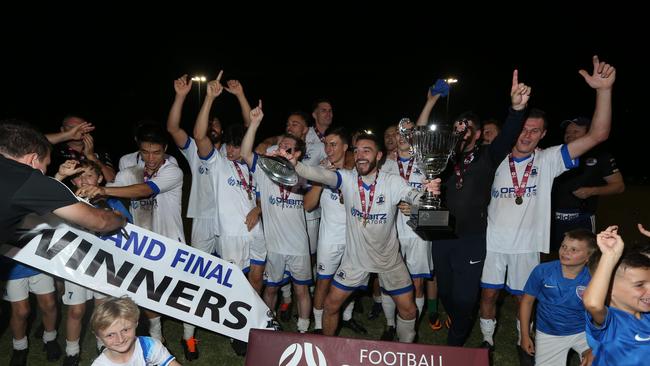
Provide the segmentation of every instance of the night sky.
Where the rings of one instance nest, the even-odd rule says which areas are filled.
[[[613,151],[626,178],[648,176],[641,158],[650,129],[646,118],[641,119],[641,109],[648,101],[639,91],[648,84],[647,70],[642,67],[638,47],[625,46],[631,42],[647,48],[648,40],[640,25],[630,23],[615,30],[553,18],[526,25],[539,30],[535,36],[516,25],[502,26],[500,31],[489,25],[471,22],[445,26],[410,19],[402,22],[363,24],[350,17],[331,23],[337,30],[317,30],[313,19],[307,17],[289,25],[281,20],[252,28],[194,26],[194,21],[187,19],[178,33],[168,25],[145,27],[134,30],[115,21],[110,28],[90,27],[92,22],[59,25],[36,36],[23,36],[20,28],[4,29],[2,35],[2,75],[0,118],[21,118],[36,124],[46,132],[57,131],[62,118],[69,113],[80,114],[97,126],[96,139],[118,159],[121,154],[135,150],[130,129],[137,120],[150,119],[164,123],[173,98],[172,80],[183,74],[202,74],[212,80],[223,67],[225,79],[240,79],[252,105],[263,98],[265,117],[260,137],[283,131],[287,112],[298,109],[309,111],[313,100],[322,97],[332,100],[335,114],[334,123],[351,129],[368,128],[381,132],[385,126],[404,117],[416,119],[424,102],[427,89],[437,78],[456,77],[460,81],[452,87],[447,114],[446,99],[441,98],[434,109],[434,118],[442,122],[466,110],[474,110],[482,118],[495,117],[503,121],[507,110],[512,69],[520,69],[520,79],[533,87],[531,105],[547,111],[551,128],[543,143],[545,147],[560,142],[559,122],[579,115],[592,116],[595,94],[577,72],[580,67],[591,71],[591,55],[597,54],[618,69],[615,87],[613,128],[607,147]],[[226,123],[240,123],[241,119],[235,97],[224,92],[212,109]],[[182,126],[190,132],[198,110],[196,83],[185,104]],[[457,26],[471,27],[471,36],[461,36]],[[561,34],[552,35],[543,28],[561,26]]]

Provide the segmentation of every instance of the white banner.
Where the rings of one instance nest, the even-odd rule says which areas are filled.
[[[248,341],[249,329],[272,329],[270,310],[250,285],[245,276],[237,266],[186,245],[131,224],[126,227],[126,233],[100,237],[65,224],[60,224],[54,228],[47,224],[39,224],[22,236],[17,246],[3,244],[0,250],[2,254],[41,270],[97,291],[116,297],[128,295],[140,306],[239,340]]]

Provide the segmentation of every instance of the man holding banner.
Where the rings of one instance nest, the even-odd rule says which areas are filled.
[[[66,186],[44,174],[50,161],[51,146],[45,137],[40,132],[20,121],[2,121],[0,125],[0,168],[3,172],[3,178],[0,182],[0,190],[4,193],[0,199],[0,243],[14,242],[16,230],[21,221],[30,213],[41,215],[51,212],[64,219],[94,231],[105,232],[113,231],[125,225],[127,219],[112,211],[99,209],[78,200]],[[39,298],[39,304],[43,308],[42,298],[48,297],[49,311],[43,312],[44,334],[43,339],[46,346],[48,360],[55,360],[60,357],[61,351],[56,340],[56,306],[53,301],[54,286],[52,278],[21,264],[12,264],[10,269],[11,275],[6,292],[12,308],[11,328],[13,337],[13,347],[12,364],[22,365],[26,364],[28,342],[26,337],[27,319],[30,311],[29,300],[29,291],[35,292]]]

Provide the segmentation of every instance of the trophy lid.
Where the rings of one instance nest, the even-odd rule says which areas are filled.
[[[278,156],[260,156],[258,159],[259,166],[266,175],[273,181],[279,184],[290,186],[295,186],[298,182],[298,176],[293,165],[285,158]]]

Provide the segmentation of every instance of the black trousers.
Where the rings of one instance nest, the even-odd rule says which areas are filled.
[[[452,323],[448,333],[448,339],[447,344],[451,346],[463,346],[471,331],[477,314],[477,306],[480,294],[480,283],[486,252],[486,242],[484,234],[457,239],[433,241],[432,250],[434,265],[438,286],[438,295],[451,319]]]

